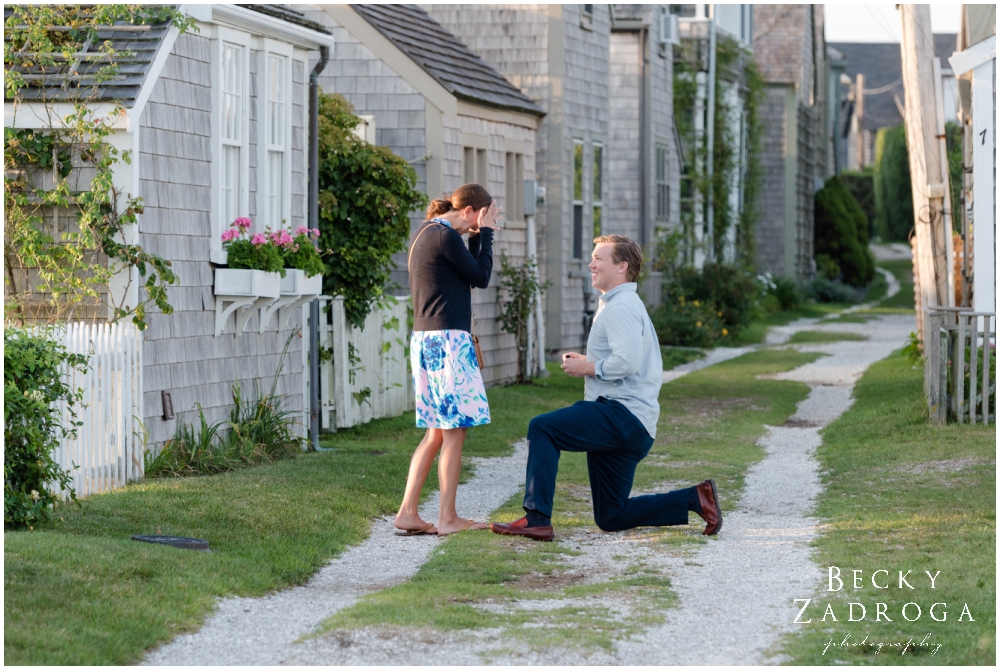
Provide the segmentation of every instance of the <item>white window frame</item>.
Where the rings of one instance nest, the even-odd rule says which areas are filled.
[[[258,161],[259,169],[257,210],[258,216],[257,229],[262,230],[266,227],[276,231],[284,227],[291,228],[292,130],[292,93],[294,86],[292,82],[293,45],[269,39],[263,39],[263,49],[258,51],[258,70],[259,82],[258,109],[264,110],[258,116]],[[284,87],[282,145],[271,145],[271,115],[270,92],[271,56],[284,58]],[[281,178],[281,203],[280,212],[276,218],[272,216],[270,197],[272,176],[270,154],[280,146],[282,151]]]
[[[657,140],[654,144],[654,178],[656,199],[655,220],[659,222],[668,222],[670,217],[669,170],[669,148],[666,141]]]
[[[249,116],[251,84],[250,71],[250,57],[252,38],[249,33],[220,26],[216,26],[212,47],[212,111],[211,118],[212,140],[212,204],[210,257],[213,262],[224,264],[226,255],[222,247],[221,234],[233,221],[228,220],[223,199],[223,160],[225,146],[240,146],[240,190],[237,216],[249,216],[250,207],[249,170]],[[224,86],[223,56],[226,45],[242,48],[242,66],[241,89],[242,107],[239,119],[243,133],[238,144],[230,144],[223,139]]]
[[[571,213],[571,237],[570,241],[571,257],[574,261],[582,261],[586,252],[585,232],[588,218],[586,214],[587,176],[585,143],[583,139],[573,138],[570,159],[570,190],[572,206]],[[581,176],[580,193],[576,194],[576,185],[575,181],[577,146],[580,151],[580,170]],[[579,250],[577,246],[577,207],[580,211]]]

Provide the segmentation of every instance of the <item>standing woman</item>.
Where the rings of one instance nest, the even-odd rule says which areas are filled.
[[[408,263],[414,322],[410,345],[411,366],[414,378],[417,427],[427,429],[411,460],[403,502],[395,520],[398,535],[448,534],[471,529],[484,529],[488,525],[459,517],[455,508],[456,492],[461,469],[461,455],[467,428],[490,423],[489,406],[471,335],[471,288],[487,289],[491,275],[494,226],[500,212],[486,189],[479,184],[465,184],[446,199],[435,199],[427,209],[427,219],[411,241]],[[420,518],[418,508],[420,494],[435,457],[440,452],[438,472],[440,490],[439,516],[437,526]],[[467,232],[469,236],[468,249],[460,237]]]

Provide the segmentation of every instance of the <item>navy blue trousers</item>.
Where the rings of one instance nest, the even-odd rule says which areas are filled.
[[[601,397],[596,401],[580,401],[569,407],[535,417],[530,423],[528,432],[529,450],[523,507],[551,517],[558,464],[561,451],[586,452],[592,493],[595,523],[604,531],[617,531],[642,526],[684,525],[688,523],[690,488],[667,493],[629,497],[637,465],[648,453],[654,441],[639,421],[622,403]]]

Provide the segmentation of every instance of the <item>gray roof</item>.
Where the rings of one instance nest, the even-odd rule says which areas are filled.
[[[98,44],[108,41],[115,52],[130,51],[133,57],[118,59],[118,75],[97,85],[94,79],[100,69],[109,65],[109,59],[87,41],[70,61],[57,62],[53,68],[39,65],[5,64],[5,69],[22,73],[27,83],[20,96],[26,100],[53,100],[82,99],[97,101],[119,101],[129,108],[138,95],[155,55],[169,28],[167,22],[144,26],[118,25],[98,28],[94,42]],[[5,23],[13,15],[13,7],[6,4],[4,13]],[[12,31],[5,30],[5,43],[12,39]]]
[[[458,98],[493,108],[515,111],[540,117],[545,114],[538,105],[430,16],[425,10],[415,5],[351,5],[355,11],[446,89]]]
[[[855,81],[859,73],[864,74],[866,93],[864,97],[864,125],[867,130],[874,131],[904,123],[894,100],[894,94],[904,104],[904,90],[902,82],[900,43],[828,43],[842,53],[846,60],[845,74]],[[958,37],[954,34],[933,34],[935,54],[941,60],[943,69],[949,69],[947,58],[955,51]]]
[[[36,65],[27,67],[17,64],[10,66],[11,70],[21,72],[26,78],[27,85],[20,94],[24,100],[63,100],[112,101],[121,103],[126,108],[132,107],[144,83],[155,56],[169,30],[169,23],[158,23],[144,26],[119,24],[98,28],[95,43],[100,44],[107,40],[115,52],[131,51],[132,57],[118,59],[118,74],[97,86],[93,77],[111,61],[86,43],[74,59],[46,68]],[[309,20],[302,13],[281,5],[240,5],[241,7],[326,34],[330,31],[322,25]],[[5,23],[13,13],[12,5],[6,5],[4,13]],[[5,41],[11,40],[11,32],[5,30]]]

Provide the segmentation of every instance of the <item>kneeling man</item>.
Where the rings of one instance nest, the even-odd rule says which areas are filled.
[[[662,382],[662,364],[658,341],[648,314],[635,289],[643,255],[638,244],[622,235],[596,237],[590,268],[593,287],[602,293],[588,340],[586,356],[572,352],[565,355],[561,368],[572,376],[585,377],[585,399],[572,406],[535,417],[528,429],[529,451],[523,507],[527,515],[510,524],[491,523],[492,532],[550,542],[554,535],[551,518],[560,451],[586,452],[596,525],[604,531],[618,531],[641,526],[686,525],[689,511],[697,512],[707,523],[704,535],[716,535],[723,523],[714,481],[709,479],[696,486],[667,493],[629,497],[637,464],[648,454],[654,440],[659,412],[658,396]]]

